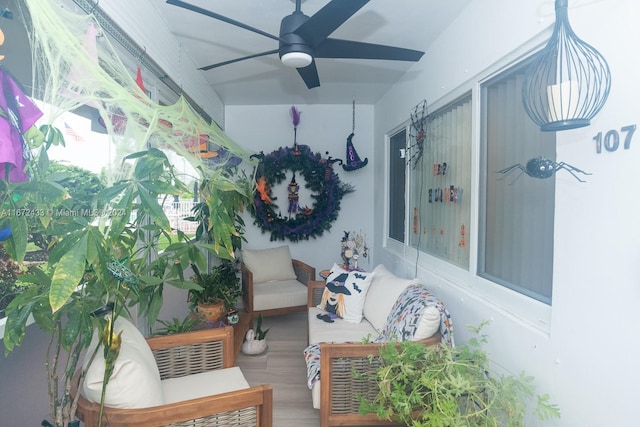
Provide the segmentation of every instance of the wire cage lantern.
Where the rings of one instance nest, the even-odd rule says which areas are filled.
[[[568,0],[555,0],[556,21],[552,35],[546,46],[535,55],[527,71],[523,85],[522,96],[525,110],[531,119],[544,131],[559,131],[588,126],[591,120],[603,107],[609,94],[611,83],[611,77],[609,67],[603,56],[594,48],[576,36],[569,23],[568,16]]]

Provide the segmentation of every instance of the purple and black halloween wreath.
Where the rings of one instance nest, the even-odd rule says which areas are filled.
[[[333,163],[342,161],[330,157],[324,158],[318,153],[313,153],[308,146],[297,144],[293,147],[282,147],[266,155],[262,153],[253,156],[260,160],[256,175],[256,190],[253,203],[250,207],[250,211],[254,218],[254,223],[264,231],[271,233],[270,241],[288,239],[293,242],[318,237],[331,228],[331,224],[337,218],[342,197],[346,194],[355,191],[352,185],[342,183],[333,169]],[[311,197],[314,201],[313,206],[300,207],[293,214],[283,215],[271,194],[271,188],[286,179],[288,170],[303,176],[306,182],[305,188],[312,193]]]

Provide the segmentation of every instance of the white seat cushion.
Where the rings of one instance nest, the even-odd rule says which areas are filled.
[[[368,337],[372,340],[378,336],[378,332],[374,329],[370,323],[365,320],[356,324],[352,323],[340,318],[333,319],[333,323],[328,323],[316,317],[319,314],[327,314],[324,311],[316,307],[310,307],[308,310],[308,322],[309,344],[316,344],[322,342],[335,342],[339,343],[348,342],[359,342]]]
[[[402,292],[410,285],[419,283],[419,279],[403,279],[399,278],[389,271],[384,265],[380,264],[373,270],[374,276],[366,296],[363,309],[364,317],[368,320],[378,333],[381,333],[386,323],[389,314],[396,301]]]
[[[119,355],[116,360],[114,369],[106,388],[105,399],[105,405],[109,407],[130,409],[157,406],[164,403],[159,371],[154,357],[144,337],[132,323],[119,315],[115,321],[114,334],[122,333],[122,341]],[[82,367],[88,369],[83,384],[82,394],[90,401],[100,403],[105,366],[102,347],[99,348],[91,365],[87,368],[90,356],[98,343],[98,335],[96,330]]]
[[[182,377],[162,380],[161,384],[166,404],[178,402],[245,389],[250,387],[239,367],[231,367],[233,368],[219,369]]]
[[[274,282],[254,283],[253,291],[253,310],[258,311],[307,305],[307,297],[308,291],[306,286],[294,279],[295,280],[289,280]]]

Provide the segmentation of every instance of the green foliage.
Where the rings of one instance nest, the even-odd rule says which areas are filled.
[[[266,336],[270,329],[262,330],[263,317],[262,313],[260,313],[257,318],[255,334],[255,339],[260,340],[262,340],[266,338]]]
[[[195,326],[202,322],[202,319],[196,316],[188,316],[181,320],[175,317],[170,321],[157,320],[157,321],[164,326],[155,330],[154,335],[159,336],[164,335],[168,335],[188,332],[193,330]]]
[[[71,381],[80,357],[84,349],[89,345],[93,329],[98,326],[96,319],[89,314],[100,303],[100,295],[88,287],[73,294],[61,308],[55,312],[50,308],[48,291],[51,285],[49,278],[41,269],[36,268],[20,278],[31,284],[10,303],[6,310],[7,320],[4,339],[5,353],[11,352],[22,343],[25,332],[25,325],[30,315],[34,318],[39,327],[50,336],[45,357],[45,363],[47,378],[47,388],[51,399],[50,403],[52,419],[62,419],[72,405]]]
[[[48,171],[52,174],[59,174],[63,177],[57,182],[66,190],[70,197],[68,200],[71,202],[70,209],[77,211],[83,209],[94,209],[100,207],[96,205],[95,195],[104,189],[105,185],[101,182],[99,177],[94,173],[78,166],[66,164],[56,161],[51,161]]]
[[[52,418],[57,421],[72,415],[70,393],[72,377],[80,356],[89,344],[93,330],[99,326],[91,313],[108,303],[113,303],[116,308],[115,315],[137,304],[151,324],[155,323],[162,304],[163,289],[166,284],[186,289],[198,289],[197,285],[183,274],[191,266],[205,270],[207,263],[206,253],[216,250],[216,246],[206,241],[194,240],[180,231],[173,231],[158,198],[183,192],[187,189],[177,176],[173,166],[163,151],[152,148],[125,157],[126,165],[133,165],[131,176],[102,189],[89,200],[90,193],[100,187],[80,170],[59,171],[49,162],[46,147],[63,144],[60,132],[52,127],[45,127],[43,148],[29,164],[31,180],[18,183],[0,180],[0,228],[11,226],[12,236],[4,242],[5,250],[14,261],[21,262],[25,257],[29,234],[41,234],[48,254],[48,262],[32,268],[19,278],[26,288],[8,305],[4,341],[5,353],[11,352],[23,343],[28,319],[31,315],[39,327],[50,335],[46,361]],[[235,222],[223,224],[225,216],[216,216],[221,233],[226,233]],[[79,208],[78,215],[60,215],[57,206],[75,210]],[[160,235],[170,243],[163,252],[158,252],[157,243]],[[225,213],[233,218],[240,203],[239,197]],[[235,183],[226,179],[222,188],[231,192]],[[215,178],[210,178],[207,185],[215,187]],[[92,206],[84,211],[82,206]]]
[[[218,300],[222,300],[228,310],[234,308],[238,297],[242,296],[242,291],[240,287],[240,281],[233,261],[226,260],[222,260],[219,265],[211,268],[210,272],[206,273],[201,273],[198,267],[194,264],[192,267],[195,274],[194,278],[197,288],[189,290],[189,301],[191,309],[195,309],[199,303],[209,303]]]
[[[377,393],[372,401],[360,397],[360,413],[375,413],[380,419],[395,420],[412,427],[497,426],[524,427],[527,414],[527,403],[532,399],[536,399],[535,412],[540,419],[559,418],[560,412],[556,405],[550,403],[548,395],[535,395],[533,378],[522,373],[518,375],[501,375],[491,370],[489,358],[483,348],[488,338],[480,332],[486,323],[472,330],[476,334],[467,344],[453,348],[444,345],[428,347],[416,342],[389,343],[381,348],[380,357],[381,364],[376,373]]]
[[[0,244],[0,317],[4,317],[4,311],[6,307],[11,301],[15,297],[23,290],[23,286],[18,281],[18,277],[22,270],[19,264],[10,258],[2,246]]]
[[[238,174],[236,168],[219,172],[215,177],[206,180],[200,185],[199,190],[202,200],[192,208],[192,215],[184,219],[197,222],[198,226],[196,230],[196,240],[204,240],[212,244],[212,250],[218,258],[230,260],[235,259],[235,251],[241,248],[245,224],[243,218],[239,215],[250,201],[251,185],[249,181],[243,173]]]

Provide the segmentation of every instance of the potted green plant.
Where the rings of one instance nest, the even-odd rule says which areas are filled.
[[[241,347],[242,353],[250,355],[255,355],[264,353],[267,349],[266,336],[270,329],[262,330],[263,316],[261,312],[257,319],[255,332],[252,328],[247,331],[245,339]]]
[[[74,418],[76,404],[72,389],[80,386],[82,375],[75,381],[78,364],[96,330],[105,331],[105,320],[92,313],[113,303],[115,317],[128,310],[154,324],[163,303],[163,286],[168,285],[189,289],[198,287],[186,274],[192,264],[205,271],[209,252],[222,259],[234,259],[231,238],[236,235],[237,210],[250,200],[245,184],[239,183],[235,174],[225,173],[227,165],[203,160],[196,148],[206,137],[207,145],[228,149],[230,153],[242,155],[243,150],[227,137],[215,123],[208,123],[183,96],[173,106],[159,105],[142,92],[109,44],[97,44],[100,62],[90,54],[91,49],[77,50],[68,48],[86,42],[84,22],[80,38],[66,28],[70,21],[61,19],[48,3],[28,0],[31,56],[44,59],[33,63],[33,94],[48,107],[41,118],[39,128],[22,129],[23,119],[11,127],[20,130],[27,160],[28,181],[8,180],[9,168],[0,176],[0,231],[11,230],[3,245],[10,257],[19,263],[24,260],[28,245],[33,243],[46,250],[46,263],[34,267],[19,279],[27,286],[8,306],[3,345],[6,352],[16,351],[29,331],[27,324],[34,322],[50,336],[44,355],[50,400],[50,422],[57,427],[67,426]],[[121,163],[107,166],[100,178],[104,186],[87,192],[90,200],[84,200],[70,188],[74,182],[88,181],[70,171],[53,170],[48,154],[50,146],[65,147],[64,134],[53,125],[66,119],[61,115],[84,104],[95,109],[105,127],[113,153]],[[173,229],[162,207],[165,198],[186,194],[189,190],[183,182],[184,170],[177,173],[168,155],[169,151],[182,156],[197,169],[194,179],[201,183],[199,194],[209,210],[210,220],[206,240],[192,237]],[[157,246],[160,237],[170,242],[162,252]],[[15,112],[19,117],[18,104],[27,104],[26,96],[16,100]],[[114,342],[117,335],[110,333],[107,341]],[[64,35],[51,38],[57,28]],[[30,236],[36,236],[38,241],[28,242]]]
[[[195,329],[195,328],[200,321],[197,317],[192,316],[188,316],[183,319],[181,319],[174,317],[171,321],[167,321],[158,319],[158,324],[159,322],[163,326],[155,330],[153,334],[155,336],[159,336],[175,334],[189,332]]]
[[[89,344],[94,330],[105,326],[91,314],[110,301],[115,303],[117,315],[133,306],[153,324],[162,305],[162,290],[165,283],[190,290],[198,286],[184,274],[192,264],[206,269],[208,251],[220,256],[232,257],[230,253],[210,243],[192,239],[179,231],[173,234],[159,197],[181,192],[186,188],[177,177],[170,161],[161,150],[151,148],[125,157],[133,166],[132,175],[105,188],[96,195],[97,206],[106,206],[99,212],[106,212],[107,219],[98,221],[94,215],[60,216],[57,206],[70,201],[69,193],[59,183],[65,176],[49,171],[46,148],[33,162],[32,180],[22,183],[1,182],[0,203],[10,212],[34,211],[43,213],[34,224],[27,224],[27,216],[9,215],[0,218],[0,227],[11,227],[12,235],[4,243],[7,253],[18,262],[24,259],[29,235],[35,232],[49,241],[47,262],[31,268],[29,272],[20,277],[26,288],[8,305],[4,339],[5,352],[11,352],[20,346],[27,331],[27,322],[32,318],[50,337],[46,360],[52,425],[65,427],[74,419],[75,405],[72,390],[79,385],[72,381],[82,354]],[[51,140],[46,145],[53,145],[62,138],[61,131],[45,126],[42,130]],[[155,243],[162,234],[170,240],[169,246],[160,254],[156,249]],[[229,181],[226,187],[233,188]]]
[[[421,427],[434,426],[496,426],[523,427],[527,416],[527,404],[531,399],[535,399],[535,413],[540,419],[559,418],[560,412],[557,406],[551,403],[548,394],[536,395],[532,384],[533,378],[522,373],[518,375],[500,374],[491,369],[491,363],[483,347],[488,337],[480,333],[486,322],[478,327],[469,327],[475,335],[465,344],[458,347],[440,346],[429,347],[413,342],[390,343],[382,347],[379,358],[380,365],[375,372],[375,381],[377,388],[372,396],[360,396],[360,412],[364,414],[374,413],[381,419],[395,421],[407,426]]]
[[[196,310],[205,317],[208,321],[216,321],[221,319],[225,315],[227,311],[235,309],[237,298],[242,295],[239,278],[233,261],[227,260],[221,260],[219,265],[212,267],[208,273],[201,273],[196,264],[192,265],[194,273],[194,281],[199,288],[189,290],[189,302],[191,310]]]

